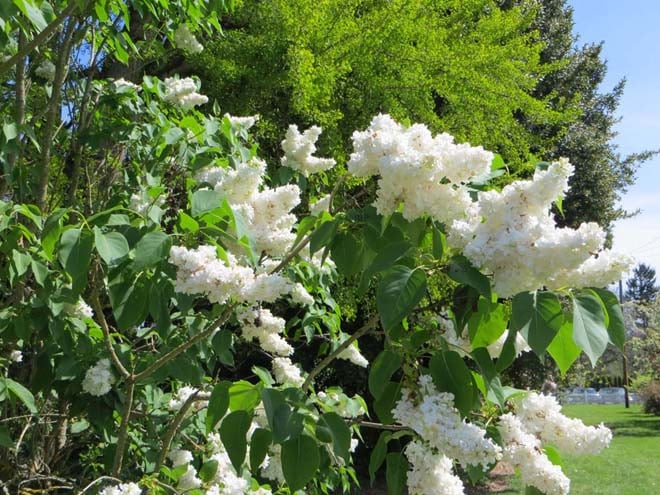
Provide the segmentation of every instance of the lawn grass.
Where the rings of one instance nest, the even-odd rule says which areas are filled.
[[[602,422],[612,429],[614,436],[610,447],[598,455],[566,456],[562,459],[564,471],[571,480],[571,495],[653,495],[660,494],[660,416],[642,414],[640,405],[635,405],[626,410],[623,405],[569,405],[563,407],[563,412],[568,416],[580,418],[587,424],[595,425]],[[511,490],[500,493],[516,494],[524,493],[517,478],[511,481]]]

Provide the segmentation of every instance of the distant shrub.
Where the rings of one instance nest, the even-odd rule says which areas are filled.
[[[641,393],[644,403],[644,412],[649,414],[660,415],[660,380],[653,380],[643,389]]]

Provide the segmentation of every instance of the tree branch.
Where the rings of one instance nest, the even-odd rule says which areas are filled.
[[[369,332],[378,324],[379,316],[374,316],[358,330],[342,343],[332,352],[327,356],[310,372],[302,386],[302,389],[305,393],[309,388],[314,378],[326,367],[355,341]]]
[[[21,48],[15,54],[5,61],[0,63],[0,74],[8,70],[10,67],[29,54],[36,48],[46,43],[59,27],[65,19],[73,14],[77,6],[75,1],[71,1],[67,7],[62,11],[58,17],[54,20],[31,41],[26,44]]]

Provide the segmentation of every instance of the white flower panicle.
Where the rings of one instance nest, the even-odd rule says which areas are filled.
[[[165,198],[161,195],[154,199],[149,196],[144,190],[139,193],[135,193],[131,195],[130,200],[130,208],[140,214],[140,215],[145,216],[148,214],[150,209],[156,207],[160,208],[165,202]]]
[[[323,158],[312,156],[316,151],[315,144],[322,131],[320,127],[314,126],[300,133],[296,125],[290,125],[281,144],[282,149],[286,155],[281,160],[282,165],[291,168],[300,172],[305,176],[327,170],[333,167],[336,163],[334,159],[328,158]]]
[[[173,246],[170,251],[169,261],[177,267],[177,276],[175,287],[177,291],[189,294],[204,294],[211,302],[223,304],[232,299],[239,302],[255,303],[260,301],[271,302],[289,293],[295,289],[295,284],[281,275],[264,273],[255,274],[252,268],[239,264],[237,258],[230,253],[227,253],[227,262],[217,258],[215,247],[203,245],[195,249]]]
[[[438,320],[441,326],[444,330],[443,337],[451,347],[451,350],[458,352],[461,356],[465,356],[469,354],[474,350],[469,339],[457,334],[454,328],[453,321],[439,316]],[[494,359],[500,356],[506,341],[511,330],[506,331],[495,341],[486,347],[490,357]],[[524,338],[520,333],[516,333],[516,339],[514,345],[517,358],[523,352],[529,352],[531,349]],[[467,336],[467,329],[464,329],[462,334]]]
[[[486,437],[486,431],[476,425],[464,421],[460,416],[453,403],[453,394],[437,391],[430,376],[422,375],[419,379],[419,403],[415,404],[413,391],[403,388],[402,397],[397,403],[392,412],[395,419],[403,425],[411,428],[430,445],[444,455],[450,458],[455,459],[464,466],[470,465],[474,466],[481,465],[484,469],[501,458],[501,448],[490,439]]]
[[[193,53],[198,53],[203,51],[203,46],[196,38],[186,24],[180,24],[174,34],[174,43],[176,47],[186,52]]]
[[[585,425],[581,420],[567,417],[561,413],[561,406],[553,396],[530,392],[516,408],[516,414],[524,429],[538,438],[545,444],[552,445],[562,452],[573,455],[580,454],[596,454],[608,447],[612,438],[612,431],[601,423],[598,427]]]
[[[330,203],[331,195],[329,194],[322,197],[310,206],[310,214],[313,216],[319,216],[323,212],[328,212],[330,209]]]
[[[55,65],[49,60],[45,59],[35,70],[35,74],[40,77],[50,82],[54,80],[56,69]]]
[[[259,115],[247,116],[239,117],[230,115],[229,113],[225,113],[224,117],[228,118],[233,126],[242,127],[246,129],[249,129],[254,126],[260,117]]]
[[[418,440],[414,440],[408,444],[404,452],[410,464],[410,468],[407,474],[407,487],[410,495],[464,495],[464,487],[461,479],[452,473],[452,460],[441,454],[434,453],[432,449]]]
[[[467,184],[489,173],[494,155],[480,147],[453,143],[453,138],[447,134],[433,136],[425,126],[417,124],[407,128],[397,123],[388,115],[377,115],[366,130],[353,133],[354,150],[348,163],[348,172],[359,177],[379,176],[375,206],[380,214],[389,215],[401,208],[402,215],[410,221],[427,215],[448,226],[448,242],[452,247],[460,249],[480,269],[493,275],[494,290],[501,296],[507,297],[522,291],[532,291],[544,286],[553,289],[564,287],[606,286],[630,268],[632,261],[629,257],[615,254],[603,249],[605,233],[594,223],[583,224],[576,230],[557,227],[550,213],[551,204],[565,194],[573,168],[565,158],[555,162],[545,170],[537,170],[533,180],[512,182],[500,192],[495,190],[479,192],[477,202],[473,201]]]
[[[179,411],[183,406],[186,401],[194,394],[200,393],[198,392],[200,391],[196,388],[188,386],[183,386],[174,394],[168,404],[169,408],[173,411]]]
[[[568,495],[570,487],[570,481],[564,474],[559,466],[553,464],[542,450],[539,440],[533,435],[525,431],[519,419],[510,412],[500,417],[500,429],[505,446],[503,460],[519,470],[522,482],[526,485],[535,487],[546,495]]]
[[[357,346],[357,342],[353,342],[337,356],[337,358],[346,360],[360,367],[367,368],[369,365],[369,361],[362,355]],[[348,336],[345,336],[343,340],[347,340]]]
[[[254,339],[258,340],[259,344],[264,351],[279,356],[288,356],[293,353],[293,349],[281,335],[285,328],[286,323],[284,319],[273,316],[269,309],[258,309],[256,310],[239,310],[237,313],[237,318],[242,325],[242,337],[247,341]]]
[[[101,359],[92,367],[88,369],[82,382],[82,387],[83,391],[95,396],[102,396],[109,392],[116,380],[111,370],[111,364],[109,359]]]
[[[72,317],[82,319],[92,318],[94,314],[93,310],[84,300],[80,299],[74,304],[65,304],[64,308],[67,314],[68,314]]]
[[[140,495],[142,491],[136,483],[131,482],[127,483],[122,483],[118,485],[105,487],[104,489],[99,492],[99,495]]]
[[[123,78],[119,79],[115,80],[114,79],[113,84],[116,90],[120,91],[126,89],[134,90],[138,90],[141,89],[141,86],[134,83]]]
[[[19,350],[12,350],[10,354],[9,358],[11,362],[19,363],[23,361],[23,355],[21,351]]]
[[[296,283],[290,293],[292,301],[297,304],[303,306],[308,306],[312,305],[315,301],[313,297],[309,293],[302,284]]]
[[[197,471],[192,465],[193,457],[191,452],[187,450],[175,449],[168,454],[168,458],[172,461],[172,466],[176,468],[180,466],[187,466],[187,470],[180,476],[177,486],[180,491],[190,490],[198,488],[202,485],[202,480],[197,477]]]
[[[480,148],[467,145],[454,145],[451,135],[441,134],[434,137],[426,127],[419,124],[406,128],[396,122],[388,115],[381,114],[373,118],[369,127],[363,132],[356,131],[353,135],[354,150],[347,165],[349,172],[358,177],[380,176],[375,206],[381,215],[393,214],[403,204],[402,214],[408,221],[427,215],[448,224],[455,219],[464,218],[472,203],[468,190],[462,185],[472,178],[488,173],[494,155]]]
[[[281,445],[277,444],[272,444],[268,450],[267,462],[261,469],[261,474],[264,478],[281,483],[285,483],[285,480],[282,468],[281,453]]]
[[[304,383],[304,379],[299,368],[291,362],[289,358],[278,357],[273,359],[272,366],[274,377],[277,382],[283,385],[288,385],[298,387]]]
[[[626,271],[631,260],[626,257],[612,255],[607,251],[601,251],[605,238],[605,232],[595,223],[584,223],[576,230],[568,228],[558,228],[550,212],[552,202],[563,196],[568,187],[568,179],[573,172],[573,167],[565,158],[553,163],[545,170],[537,170],[532,180],[514,182],[504,187],[501,192],[493,190],[479,193],[478,200],[470,210],[470,219],[456,219],[451,225],[448,238],[449,244],[461,250],[479,268],[493,275],[493,287],[500,296],[507,297],[522,291],[532,291],[544,286],[553,289],[564,287],[604,286],[619,277],[622,270]],[[598,253],[597,259],[592,253]]]
[[[266,162],[257,158],[253,158],[249,161],[239,163],[236,168],[216,166],[211,166],[205,167],[198,171],[195,177],[198,182],[204,182],[209,184],[213,187],[215,191],[220,192],[227,200],[230,204],[235,205],[246,203],[250,203],[259,190],[263,183],[263,176],[266,170]]]
[[[164,100],[167,102],[185,109],[189,109],[208,102],[208,97],[197,92],[198,88],[197,84],[194,79],[190,78],[177,79],[179,78],[165,78],[165,91]]]

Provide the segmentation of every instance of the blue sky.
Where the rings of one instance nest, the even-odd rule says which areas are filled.
[[[616,128],[619,134],[615,141],[622,154],[660,148],[660,0],[637,0],[630,2],[619,0],[568,0],[574,11],[574,32],[579,35],[579,44],[604,41],[603,56],[607,61],[608,73],[601,90],[609,90],[621,79],[625,77],[627,81],[625,91],[619,106],[621,121]],[[643,262],[652,266],[660,273],[660,156],[644,164],[638,171],[636,184],[622,197],[622,206],[628,210],[640,209],[641,213],[635,217],[617,222],[614,231],[614,249],[634,256],[638,262]]]

